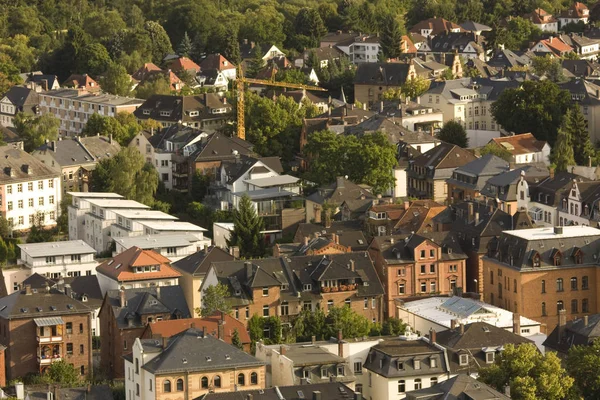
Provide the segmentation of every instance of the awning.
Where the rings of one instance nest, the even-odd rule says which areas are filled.
[[[35,324],[39,327],[48,326],[63,325],[64,323],[63,319],[60,317],[50,317],[46,318],[35,318],[34,320]]]

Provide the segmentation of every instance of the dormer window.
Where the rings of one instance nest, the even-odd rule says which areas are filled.
[[[583,254],[580,248],[575,248],[573,254],[573,256],[575,264],[582,264],[583,262]]]
[[[401,361],[397,361],[397,369],[400,370],[404,370],[404,363]]]
[[[417,370],[421,369],[421,364],[420,360],[414,360],[414,369]]]
[[[532,266],[535,267],[540,267],[540,257],[539,253],[535,252],[532,258]]]
[[[432,357],[431,359],[430,357],[430,368],[437,368],[437,359]]]
[[[171,115],[171,111],[160,111],[160,116],[163,117],[170,117]]]
[[[553,265],[556,266],[560,266],[562,263],[562,255],[560,251],[558,250],[556,250],[556,251],[552,258],[553,258]]]
[[[468,355],[466,354],[461,354],[459,357],[459,365],[462,366],[467,366],[469,362]]]
[[[143,115],[150,115],[151,111],[152,110],[146,109],[145,109],[142,111]]]
[[[312,285],[310,284],[304,284],[303,287],[303,291],[308,291],[312,290]]]
[[[199,116],[199,111],[190,111],[189,114],[190,118],[191,117]]]
[[[486,355],[486,362],[487,364],[491,364],[494,363],[495,359],[495,353],[493,352],[487,352]]]

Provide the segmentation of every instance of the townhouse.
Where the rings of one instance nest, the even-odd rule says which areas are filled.
[[[448,189],[448,199],[451,203],[466,200],[476,200],[481,198],[480,192],[490,178],[500,173],[508,171],[509,167],[508,162],[492,154],[488,154],[482,157],[457,168],[453,172],[451,178],[447,179]]]
[[[559,27],[563,30],[565,26],[571,23],[577,23],[582,22],[585,24],[587,24],[589,17],[589,11],[588,7],[584,4],[580,2],[574,2],[571,6],[560,13],[558,17]]]
[[[565,34],[560,36],[561,40],[573,48],[580,58],[586,60],[595,60],[600,52],[600,39],[595,39],[589,38],[585,36],[581,33],[577,34],[575,33],[571,33],[567,35]]]
[[[536,185],[532,185],[529,189],[529,196],[526,196],[524,203],[519,201],[518,206],[527,209],[533,221],[539,226],[555,226],[564,224],[564,215],[559,220],[559,209],[563,208],[562,203],[563,198],[565,198],[572,185],[573,180],[577,179],[581,182],[588,182],[588,178],[583,178],[565,171],[556,173],[551,167],[549,177]],[[568,206],[564,210],[568,210]]]
[[[218,71],[223,74],[224,77],[229,80],[236,80],[236,66],[233,64],[222,55],[217,53],[218,54],[210,54],[208,55],[200,61],[200,67],[203,72],[214,70]]]
[[[599,211],[598,193],[600,193],[600,182],[594,181],[585,182],[582,178],[577,177],[572,180],[569,186],[567,186],[557,208],[558,212],[558,225],[562,226],[577,225],[597,227],[600,218]]]
[[[359,200],[365,204],[371,202],[375,197],[370,191],[356,184],[344,177],[337,177],[336,181],[327,186],[321,187],[314,193],[305,198],[306,218],[306,222],[314,222],[319,225],[322,220],[326,220],[340,211],[340,206],[344,201],[355,200]],[[328,212],[323,212],[327,205],[334,207],[334,209],[330,210],[331,216]]]
[[[38,91],[22,86],[12,86],[4,95],[0,101],[0,122],[2,126],[10,128],[14,126],[14,118],[18,112],[35,115],[40,113],[39,105],[40,100]]]
[[[432,200],[415,200],[408,206],[405,201],[406,212],[402,215],[393,228],[393,233],[396,234],[422,233],[441,232],[446,223],[437,221],[438,217],[446,213],[447,207]]]
[[[116,117],[119,112],[131,113],[144,103],[144,100],[127,97],[123,97],[107,94],[90,93],[86,90],[76,89],[59,89],[40,93],[40,113],[52,115],[60,120],[59,133],[65,136],[75,136],[80,134],[92,114],[98,114],[105,116]]]
[[[471,32],[444,32],[434,37],[429,41],[423,44],[418,51],[420,53],[434,53],[457,54],[466,60],[477,59],[485,62],[485,52],[483,38],[475,33]]]
[[[462,27],[454,23],[441,18],[434,17],[420,22],[415,25],[408,31],[412,34],[418,34],[426,38],[433,37],[440,34],[452,32],[460,32],[464,31]]]
[[[50,227],[56,225],[56,220],[58,216],[59,206],[62,197],[59,174],[51,168],[24,151],[10,146],[0,146],[0,167],[2,172],[0,176],[0,211],[3,217],[7,219],[13,231],[23,231],[31,228],[36,222],[44,227]]]
[[[372,62],[359,64],[357,68],[354,80],[354,90],[355,100],[365,104],[370,108],[377,102],[383,101],[383,93],[390,89],[399,89],[408,79],[412,79],[416,77],[417,73],[413,63],[377,63]]]
[[[379,55],[381,50],[380,43],[379,44],[380,39],[378,35],[361,34],[349,39],[337,42],[336,47],[347,56],[348,56],[351,62],[358,65],[365,63],[377,63],[379,59]]]
[[[383,203],[373,204],[367,211],[367,217],[365,220],[365,230],[368,235],[373,236],[384,236],[392,233],[395,226],[399,220],[405,213],[409,206],[409,202],[405,202],[402,204],[381,204]]]
[[[570,349],[574,346],[591,346],[597,340],[598,336],[597,328],[600,321],[600,314],[583,315],[585,316],[567,322],[566,317],[566,311],[562,310],[559,314],[559,322],[551,331],[543,344],[547,351],[555,351],[559,357],[564,359],[568,354]]]
[[[431,296],[439,294],[451,295],[459,293],[466,288],[466,278],[465,265],[467,257],[462,251],[454,233],[449,232],[384,236],[375,237],[369,248],[369,253],[373,259],[376,270],[385,287],[384,304],[384,312],[387,317],[393,317],[397,314],[395,304],[398,299],[419,296]]]
[[[560,58],[566,55],[566,54],[574,52],[574,48],[569,45],[560,37],[555,37],[551,36],[547,39],[542,39],[532,46],[529,50],[535,53],[544,53],[552,57]]]
[[[543,9],[537,8],[530,13],[528,13],[523,15],[522,18],[528,20],[538,27],[540,30],[551,33],[558,33],[558,20],[554,16]]]
[[[266,317],[276,315],[280,316],[285,323],[304,310],[312,311],[319,309],[326,311],[331,308],[346,305],[372,322],[382,321],[382,312],[381,303],[384,291],[368,252],[353,252],[341,254],[271,258],[246,261],[216,262],[211,265],[200,287],[201,297],[207,287],[220,283],[227,286],[231,294],[229,299],[234,317],[247,324],[249,318],[255,314]]]
[[[566,310],[566,318],[571,319],[598,312],[596,289],[597,256],[600,236],[600,229],[583,226],[567,226],[504,231],[497,240],[490,241],[487,255],[484,259],[484,298],[486,302],[512,311],[554,327],[558,322],[559,310]]]
[[[537,139],[530,133],[524,133],[522,134],[512,135],[493,138],[488,144],[497,146],[499,149],[504,150],[511,154],[510,162],[514,163],[516,165],[534,163],[542,163],[546,165],[550,164],[549,160],[551,149],[548,143]]]
[[[216,393],[237,391],[243,389],[265,389],[265,364],[232,345],[226,343],[207,333],[195,328],[190,328],[170,338],[163,337],[162,341],[157,339],[136,339],[133,345],[133,352],[125,357],[125,368],[127,375],[125,382],[125,390],[130,398],[138,397],[150,400],[163,400],[177,398],[198,398],[211,392]]]

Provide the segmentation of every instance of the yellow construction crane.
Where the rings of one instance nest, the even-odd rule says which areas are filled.
[[[244,91],[246,83],[288,88],[297,89],[321,91],[328,91],[325,89],[320,87],[301,84],[297,84],[282,82],[276,82],[273,73],[271,80],[263,80],[244,77],[241,65],[238,65],[237,70],[237,136],[242,139],[245,139],[245,113],[244,115],[245,106]]]

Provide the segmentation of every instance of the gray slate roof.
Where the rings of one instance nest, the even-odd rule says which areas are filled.
[[[0,299],[0,318],[5,319],[11,319],[49,317],[76,314],[86,314],[92,311],[89,306],[75,299],[74,299],[55,289],[50,289],[49,294],[45,289],[41,289],[34,291],[32,287],[32,293],[28,296],[25,290],[18,291]]]
[[[120,149],[120,145],[115,141],[110,142],[108,138],[92,136],[78,139],[65,139],[46,143],[35,150],[34,154],[38,153],[51,155],[54,159],[57,165],[61,167],[85,164],[94,164],[103,159],[110,158],[116,155]]]
[[[234,257],[219,247],[212,247],[206,250],[208,251],[200,250],[170,265],[181,272],[187,273],[196,276],[202,276],[206,274],[213,262],[230,261],[234,259]]]
[[[499,400],[510,400],[510,398],[487,385],[470,376],[461,374],[433,386],[429,388],[408,392],[406,399],[409,400]]]
[[[11,146],[0,146],[0,184],[9,184],[39,179],[47,179],[57,177],[59,174],[33,156],[22,150],[17,149]],[[30,168],[31,174],[29,174],[27,168]]]
[[[248,395],[252,395],[254,400],[281,400],[282,396],[286,400],[305,400],[313,398],[313,393],[317,392],[321,394],[321,399],[326,400],[349,400],[353,399],[354,391],[342,383],[338,382],[329,382],[325,383],[320,383],[291,386],[280,386],[266,389],[245,391],[214,393],[207,393],[202,399],[198,398],[193,400],[248,400]]]
[[[488,154],[482,157],[455,169],[451,178],[447,182],[456,186],[461,186],[477,190],[481,190],[484,186],[489,178],[501,173],[509,170],[509,163],[502,159],[492,154]]]
[[[360,63],[357,68],[353,84],[395,86],[400,86],[407,80],[410,64],[400,63]]]
[[[20,111],[28,113],[34,113],[34,109],[39,103],[39,94],[34,90],[21,86],[13,86],[4,94],[17,109],[17,111]]]
[[[566,322],[563,338],[559,340],[558,331],[558,327],[555,327],[547,338],[543,345],[552,349],[566,354],[571,347],[577,345],[591,345],[593,341],[600,337],[600,314],[592,314],[588,316],[587,325],[585,319],[581,318]]]
[[[347,200],[357,200],[363,197],[368,198],[375,199],[375,196],[370,192],[344,177],[337,177],[336,182],[320,188],[313,194],[307,197],[308,200],[318,204],[322,204],[327,201],[329,203],[338,206],[343,202]]]

